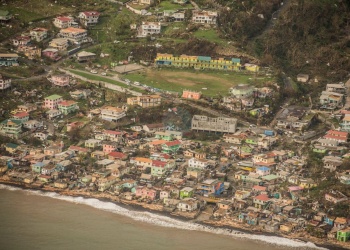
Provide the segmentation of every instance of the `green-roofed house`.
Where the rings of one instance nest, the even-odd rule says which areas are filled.
[[[22,131],[22,123],[19,121],[12,119],[8,119],[0,123],[0,133],[13,138],[18,138],[19,135]]]
[[[58,104],[62,102],[63,100],[62,96],[60,96],[55,94],[50,96],[49,96],[44,99],[44,108],[51,109],[51,110],[56,109],[58,109]]]
[[[6,22],[10,20],[12,17],[12,16],[9,12],[9,11],[4,10],[0,10],[0,23],[2,22]]]
[[[10,153],[13,154],[19,146],[19,145],[12,143],[6,143],[5,146],[5,150]]]

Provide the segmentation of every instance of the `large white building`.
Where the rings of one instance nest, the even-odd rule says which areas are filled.
[[[115,122],[126,116],[126,114],[124,110],[120,108],[110,106],[106,106],[102,108],[101,109],[101,113],[100,115],[101,119],[109,121],[113,121]]]
[[[138,37],[145,37],[149,35],[158,34],[160,34],[161,30],[161,26],[160,22],[142,22],[142,23],[138,30]]]
[[[193,9],[192,16],[192,20],[194,23],[207,24],[212,25],[216,25],[217,20],[217,16],[218,16],[217,12],[210,11],[194,10]]]
[[[235,118],[229,118],[221,117],[213,118],[205,116],[198,115],[194,115],[192,119],[192,123],[191,130],[204,131],[222,132],[227,133],[235,133],[237,124],[237,119]]]
[[[88,27],[93,26],[97,24],[99,19],[100,13],[96,11],[86,11],[84,12],[80,12],[78,17],[79,17],[81,23],[86,27]]]
[[[63,38],[65,38],[76,44],[79,44],[87,41],[87,30],[73,27],[67,27],[69,28],[61,29],[59,35],[59,36]]]
[[[0,90],[4,90],[10,87],[11,85],[11,79],[7,78],[6,78],[0,74]]]

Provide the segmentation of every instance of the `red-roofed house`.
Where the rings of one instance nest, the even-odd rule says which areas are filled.
[[[256,192],[257,193],[266,192],[267,188],[267,187],[256,185],[252,187],[252,191]]]
[[[349,133],[347,132],[333,130],[329,130],[323,138],[331,140],[334,140],[340,143],[344,143],[348,141],[349,135]]]
[[[125,154],[121,152],[119,152],[113,151],[115,152],[110,152],[108,155],[108,159],[115,160],[126,160],[128,156]]]
[[[173,141],[167,142],[162,145],[162,152],[165,153],[176,153],[176,151],[180,148],[181,144],[182,143],[178,140]]]
[[[121,140],[124,134],[124,132],[120,131],[108,130],[104,130],[103,133],[104,137],[105,135],[106,140],[117,141],[117,142]]]
[[[167,170],[174,168],[175,164],[174,160],[164,161],[157,160],[153,160],[152,162],[151,173],[152,176],[163,176]]]
[[[56,17],[53,22],[54,26],[58,27],[56,28],[61,28],[61,29],[70,27],[74,23],[74,19],[72,17],[62,16],[58,16],[60,17]]]
[[[259,195],[255,197],[254,196],[253,202],[256,208],[265,209],[268,204],[270,200],[269,196],[265,194],[261,194]]]
[[[62,112],[62,114],[67,115],[71,113],[73,113],[79,109],[77,102],[70,100],[64,100],[58,104],[58,110]]]
[[[25,112],[19,112],[13,115],[13,120],[19,121],[19,122],[23,123],[28,121],[29,119],[29,113]]]
[[[72,145],[72,146],[69,147],[69,150],[73,150],[76,154],[86,154],[89,150],[86,148],[81,147]]]
[[[85,26],[86,27],[88,27],[96,25],[98,22],[98,18],[99,20],[100,13],[96,11],[86,11],[84,12],[80,12],[78,17],[79,17],[81,24]]]

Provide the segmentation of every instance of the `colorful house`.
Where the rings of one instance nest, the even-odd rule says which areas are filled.
[[[266,167],[259,167],[258,169],[257,167],[256,173],[260,176],[265,176],[270,174],[270,168]]]
[[[5,146],[5,150],[9,153],[11,154],[16,153],[14,152],[18,149],[19,145],[12,143],[6,143]]]
[[[265,194],[261,194],[259,195],[255,197],[254,196],[253,202],[256,208],[265,209],[269,203],[270,202],[270,198]]]
[[[184,188],[180,190],[180,199],[188,198],[192,198],[194,193],[194,189],[190,187],[184,187]]]
[[[337,234],[337,240],[340,241],[345,242],[350,240],[350,227],[345,228],[343,229],[338,231]]]
[[[200,92],[188,90],[183,90],[182,98],[189,99],[199,100],[201,97],[202,93]]]
[[[67,115],[71,113],[73,113],[80,109],[77,103],[77,102],[70,100],[66,100],[68,101],[63,101],[58,104],[58,110],[62,112],[62,114]]]
[[[18,137],[22,131],[22,126],[21,122],[18,121],[13,119],[8,119],[0,123],[0,133],[1,133],[10,137],[18,138]]]
[[[175,162],[172,160],[166,161],[152,160],[151,173],[152,176],[162,176],[166,173],[165,172],[171,169],[175,166]]]
[[[181,142],[177,140],[169,142],[167,142],[162,145],[162,152],[165,153],[176,153],[177,151],[181,146]]]
[[[44,99],[44,108],[51,109],[51,110],[56,109],[58,108],[58,104],[63,101],[63,100],[62,96],[54,94],[54,95],[49,96]]]
[[[12,118],[12,119],[17,121],[21,123],[22,124],[28,121],[29,119],[29,113],[25,112],[17,112],[19,113],[15,113]]]
[[[197,189],[203,196],[215,195],[216,196],[222,194],[224,190],[224,183],[218,180],[212,179],[208,179],[203,182],[198,184]]]
[[[136,197],[143,198],[145,198],[153,201],[154,200],[159,196],[158,191],[156,191],[156,190],[141,186],[137,186],[139,187],[136,187]]]

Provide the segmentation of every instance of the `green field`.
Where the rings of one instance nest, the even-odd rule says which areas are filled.
[[[220,38],[217,30],[211,29],[203,29],[201,28],[199,29],[193,33],[194,37],[201,39],[203,39],[211,42],[220,44],[225,42],[226,41]]]
[[[252,84],[254,83],[253,76],[245,74],[234,72],[210,71],[197,71],[188,69],[186,70],[160,68],[162,69],[148,69],[144,72],[132,73],[125,75],[125,78],[145,84],[152,87],[164,90],[177,92],[181,93],[183,89],[187,89],[191,90],[200,91],[207,96],[214,96],[219,94],[227,96],[229,88],[241,83],[247,83]],[[263,79],[258,80],[263,82]]]
[[[138,88],[132,87],[130,87],[125,84],[118,82],[120,81],[112,80],[112,79],[97,75],[93,75],[88,73],[80,72],[82,71],[73,70],[69,69],[69,71],[75,74],[86,78],[90,80],[105,82],[120,86],[121,87],[125,88],[139,92],[144,92],[143,90]]]
[[[173,11],[180,9],[193,9],[193,6],[191,4],[187,4],[183,5],[172,3],[172,2],[168,0],[166,1],[161,1],[159,5],[156,8],[159,10],[157,11],[171,10],[175,10]]]

